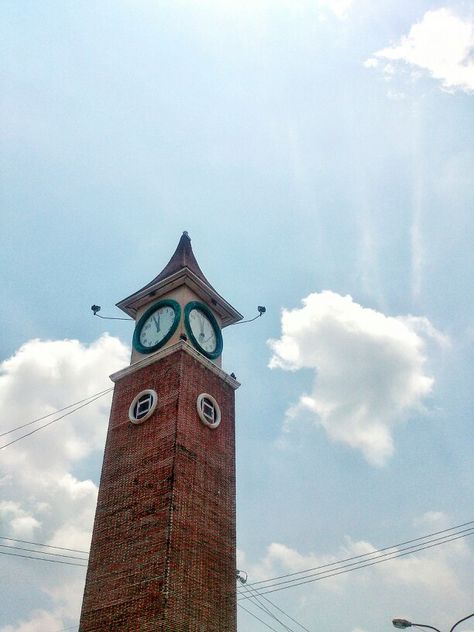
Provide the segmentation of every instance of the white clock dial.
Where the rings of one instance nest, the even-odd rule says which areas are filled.
[[[141,328],[139,339],[140,343],[145,347],[152,347],[160,343],[173,326],[175,318],[175,311],[171,306],[167,305],[159,308],[149,316]]]
[[[199,309],[193,308],[189,313],[189,323],[193,334],[200,347],[209,353],[213,353],[217,347],[217,340],[215,331],[211,322],[205,313]]]

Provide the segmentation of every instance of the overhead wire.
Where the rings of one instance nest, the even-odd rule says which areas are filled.
[[[280,632],[274,628],[267,623],[252,612],[246,608],[241,604],[237,605],[243,610],[249,614],[268,628],[274,632]]]
[[[78,560],[87,561],[88,558],[85,558],[69,555],[57,553],[45,551],[41,551],[36,549],[32,549],[21,547],[14,546],[12,545],[0,544],[0,547],[16,550],[19,550],[27,552],[38,553],[45,555],[53,556],[71,559]]]
[[[43,547],[56,549],[85,554],[90,553],[87,551],[80,550],[63,547],[34,542],[30,541],[26,541],[5,536],[0,535],[0,539],[26,544]]]
[[[32,435],[41,430],[51,425],[82,408],[92,403],[102,397],[112,389],[109,389],[80,405],[57,418],[52,420],[47,423],[42,425],[35,429],[1,446],[0,445],[0,450],[5,448],[27,437]]]
[[[334,570],[349,569],[344,572],[346,572],[373,565],[373,563],[370,564],[364,563],[375,559],[379,563],[431,548],[474,534],[474,528],[466,533],[460,532],[447,537],[429,540],[425,543],[403,549],[398,549],[385,553],[374,558],[367,558],[351,564],[340,565],[341,561],[323,565],[318,568],[325,568],[329,566],[336,566],[336,568],[321,571],[292,579],[265,585],[259,587],[260,594],[266,594],[261,591],[281,585],[289,584],[287,587],[294,585],[300,585],[300,583],[309,583],[300,581],[313,577],[318,578],[310,581],[315,581],[336,575],[342,573],[333,573]],[[374,555],[378,551],[373,551],[365,555]],[[265,580],[269,582],[273,580]]]
[[[244,586],[250,596],[241,596],[238,601],[249,600],[279,623],[289,632],[294,632],[272,613],[261,603],[259,598],[264,599],[304,630],[309,632],[308,629],[271,601],[264,595],[343,574],[385,562],[460,539],[474,534],[474,526],[460,531],[459,527],[474,523],[474,520],[460,525],[407,541],[405,543],[426,540],[415,546],[411,546],[404,549],[396,549],[398,545],[383,548],[361,555],[310,569],[315,570],[335,566],[335,568],[286,581],[262,586],[258,589],[253,587],[258,583],[270,582],[276,579],[283,579],[285,575]],[[29,559],[83,567],[87,564],[78,564],[74,562],[0,551],[0,554]],[[278,632],[239,602],[238,606],[259,621],[269,629]],[[31,543],[36,546],[41,546],[76,552],[86,552],[37,543]],[[354,564],[346,564],[338,567],[342,562],[356,558],[366,558]],[[458,531],[442,537],[429,540],[431,536],[449,532],[457,529]],[[367,557],[390,549],[395,549],[374,558]],[[26,541],[0,536],[5,540],[29,543]],[[62,555],[44,551],[33,551],[49,555]],[[63,556],[84,561],[87,561],[83,558],[77,558],[73,556]],[[10,547],[30,552],[34,552],[20,547]],[[7,544],[0,546],[10,548]],[[296,575],[292,573],[285,577]]]
[[[295,632],[294,630],[283,623],[275,614],[271,612],[269,608],[262,603],[258,596],[258,592],[245,584],[243,584],[244,589],[250,594],[250,598],[255,605],[278,623],[288,632]]]
[[[69,562],[62,560],[58,560],[40,557],[24,555],[23,554],[11,553],[3,551],[0,551],[0,554],[10,556],[41,561],[46,561],[46,562],[62,564],[66,565],[75,566],[87,567],[87,564],[78,564],[73,562]]]
[[[474,534],[474,526],[464,529],[459,528],[468,525],[474,525],[474,521],[469,521],[455,526],[400,543],[385,547],[363,554],[340,560],[308,569],[246,584],[258,591],[259,597],[267,593],[261,592],[275,586],[293,583],[311,577],[318,577],[325,578],[330,572],[347,568],[354,570],[368,565],[363,562],[377,560],[378,562],[389,561],[398,557],[412,553],[442,545]],[[19,543],[88,555],[87,551],[23,540],[0,535],[0,539]],[[425,540],[416,546],[410,546],[402,549],[396,548],[411,542],[419,542]],[[440,538],[433,538],[433,536],[449,532],[458,530]],[[344,564],[355,559],[360,559],[357,564]],[[294,579],[281,582],[276,581],[288,577],[294,577]],[[304,575],[313,571],[318,571],[322,569],[329,569],[326,571]],[[53,555],[47,551],[37,551],[42,554]],[[375,554],[386,552],[374,558]],[[242,592],[241,587],[238,592]],[[6,547],[7,545],[0,545]]]
[[[455,535],[469,531],[474,528],[474,521],[469,521],[461,524],[412,539],[389,546],[383,547],[370,552],[349,557],[344,559],[295,572],[282,575],[271,578],[250,583],[249,585],[255,586],[265,584],[289,577],[296,577],[297,580],[302,577],[297,577],[313,571],[339,565],[348,562],[359,559],[367,558],[381,552],[386,551],[407,545],[415,542],[428,541],[436,541],[434,540],[429,540],[435,536],[454,531],[458,533],[450,535]],[[468,525],[473,525],[473,526],[463,530],[459,530]],[[410,549],[415,547],[406,547]]]
[[[385,562],[414,553],[441,545],[447,542],[451,542],[474,534],[474,529],[471,532],[446,539],[442,542],[437,542],[424,546],[420,545],[416,548],[401,553],[395,554],[397,551],[381,556],[365,563],[365,559],[355,565],[352,564],[335,568],[336,572],[324,571],[304,577],[268,585],[261,587],[259,591],[261,595],[279,591],[309,583],[318,581],[364,568]],[[241,596],[239,602],[249,598],[245,596]],[[384,557],[390,555],[392,557]],[[385,559],[380,559],[382,557]]]
[[[0,437],[10,434],[16,431],[33,424],[43,420],[54,415],[86,401],[97,396],[104,394],[113,390],[113,387],[108,387],[110,388],[105,389],[73,403],[51,412],[47,414],[28,422],[14,428],[10,430],[0,433]]]
[[[311,631],[281,608],[273,602],[268,598],[263,595],[260,595],[259,591],[257,589],[253,588],[262,598],[263,599],[287,617],[297,625],[303,630],[306,632],[310,632]]]

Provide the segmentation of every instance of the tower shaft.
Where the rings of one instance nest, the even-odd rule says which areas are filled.
[[[116,383],[110,417],[79,632],[236,632],[235,487],[235,427],[234,392],[238,383],[181,340],[172,346],[130,366],[112,377]],[[152,416],[138,426],[129,422],[129,408],[134,396],[147,389],[153,389],[158,394],[158,404]],[[196,408],[197,397],[207,392],[219,403],[222,419],[218,428],[212,429],[200,421]]]

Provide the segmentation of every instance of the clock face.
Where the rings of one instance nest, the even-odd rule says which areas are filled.
[[[197,301],[193,301],[186,306],[185,311],[185,326],[190,339],[192,343],[202,354],[211,359],[217,358],[222,353],[222,337],[219,325],[211,311],[206,305]]]
[[[205,313],[200,308],[192,308],[189,313],[189,324],[194,337],[198,343],[199,347],[211,354],[215,352],[217,345],[217,338],[212,323]]]
[[[174,322],[175,313],[173,307],[166,305],[159,308],[146,319],[141,328],[139,339],[141,344],[146,347],[152,347],[161,342],[163,339],[169,332]]]
[[[180,310],[179,306],[175,301],[167,300],[163,300],[154,305],[145,312],[138,322],[135,330],[134,339],[134,345],[137,350],[142,353],[149,353],[158,349],[170,339],[177,327],[180,315]]]

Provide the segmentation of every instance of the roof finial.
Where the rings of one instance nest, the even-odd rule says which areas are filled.
[[[189,231],[183,231],[183,236],[184,236],[190,239],[188,232]]]

